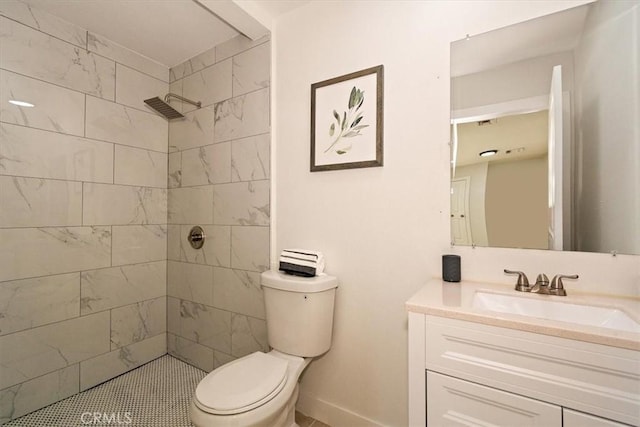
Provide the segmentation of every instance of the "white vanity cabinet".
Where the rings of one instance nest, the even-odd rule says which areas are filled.
[[[428,407],[426,425],[431,426],[484,426],[553,427],[562,425],[562,411],[560,407],[499,390],[433,372],[427,370],[427,397]]]
[[[476,322],[413,312],[409,312],[409,426],[473,426],[608,427],[628,425],[640,425],[640,352],[636,351]]]

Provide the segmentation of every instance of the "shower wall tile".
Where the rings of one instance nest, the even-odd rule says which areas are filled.
[[[183,81],[184,80],[180,79],[169,84],[169,92],[176,95],[183,96]],[[174,98],[171,102],[171,106],[178,111],[182,113],[184,112],[183,102],[178,100]],[[182,120],[175,120],[176,123]],[[169,148],[171,152],[171,147],[169,147]]]
[[[0,425],[13,419],[17,418],[71,396],[79,391],[79,364],[74,364],[67,367],[8,388],[0,391]]]
[[[167,225],[138,225],[112,226],[112,265],[115,266],[129,264],[134,264],[165,260],[167,252]]]
[[[104,267],[110,265],[111,251],[111,233],[109,227],[48,227],[44,228],[28,228],[0,229],[0,281],[4,281],[32,277],[56,274]]]
[[[211,187],[193,187],[191,188],[177,188],[168,190],[169,195],[168,206],[168,224],[209,224],[213,223],[213,192]]]
[[[20,333],[7,335],[0,337],[0,364],[3,368],[3,374],[0,378],[0,389],[12,386],[37,377],[74,364],[80,361],[110,351],[110,324],[108,311],[88,316],[68,320],[28,330]]]
[[[270,217],[269,181],[251,181],[237,183],[214,185],[214,223],[218,225],[269,225]]]
[[[232,89],[231,85],[232,79],[232,63],[230,59],[196,72],[183,79],[183,96],[194,101],[200,101],[203,106],[208,106],[232,97]],[[197,109],[192,105],[185,105],[185,112]]]
[[[116,102],[125,105],[145,111],[150,112],[154,111],[144,103],[145,99],[156,97],[163,99],[168,92],[169,86],[167,82],[151,76],[121,64],[116,64]]]
[[[115,145],[114,180],[114,184],[122,184],[144,186],[162,188],[166,188],[167,182],[167,171],[168,155],[163,153],[119,145]]]
[[[166,335],[168,122],[146,106],[143,99],[166,94],[169,88],[167,68],[112,42],[16,0],[0,0],[0,203],[0,424],[77,392],[81,383],[87,388],[166,353]],[[36,103],[36,108],[15,107],[7,102],[11,97]],[[209,144],[213,143],[213,108],[210,112]]]
[[[261,89],[269,87],[270,81],[270,43],[268,42],[248,50],[233,57],[233,97],[238,96]]]
[[[169,82],[172,83],[178,80],[180,80],[189,75],[192,74],[191,61],[187,59],[187,61],[172,67],[169,70]],[[214,54],[214,61],[215,59],[215,52]]]
[[[170,296],[167,296],[167,332],[173,334],[180,334],[180,300]]]
[[[40,277],[31,279],[25,279],[0,283],[0,331],[0,335],[3,335],[80,316],[79,304],[80,288],[80,273],[75,273]]]
[[[169,221],[167,242],[168,278],[167,324],[169,353],[209,371],[249,352],[267,348],[264,306],[259,273],[269,267],[269,208],[270,147],[269,97],[270,51],[269,36],[254,42],[243,36],[239,36],[170,69],[170,90],[210,106],[198,110],[187,104],[176,103],[175,107],[187,115],[184,120],[172,121],[169,126]],[[186,237],[193,224],[202,225],[206,238],[201,250],[191,248]]]
[[[270,131],[269,112],[269,89],[263,89],[233,98],[215,105],[214,142],[219,142],[267,133]]]
[[[231,181],[231,143],[221,143],[193,149],[182,151],[182,187],[222,183]]]
[[[178,225],[167,225],[167,260],[180,261],[184,258],[181,253],[182,249],[182,243],[181,241],[183,237],[181,231],[182,226]],[[186,235],[184,237],[186,240]]]
[[[166,308],[167,306],[166,297],[163,296],[158,298],[116,308],[111,311],[111,349],[113,350],[162,334],[163,336],[166,331]]]
[[[231,233],[231,267],[236,269],[261,272],[269,269],[269,227],[241,226],[233,226]]]
[[[270,178],[270,134],[263,134],[255,136],[232,141],[231,146],[231,157],[232,181],[266,180]]]
[[[238,358],[257,351],[268,351],[267,329],[265,320],[258,319],[234,313],[231,320],[232,335],[231,338],[231,355]]]
[[[168,125],[166,120],[155,113],[142,111],[93,97],[87,97],[86,104],[86,137],[166,153],[167,149],[167,133]]]
[[[267,35],[255,41],[250,39],[243,35],[238,35],[228,41],[216,46],[216,61],[221,61],[225,59],[241,53],[251,48],[268,42],[271,36]]]
[[[7,71],[0,70],[0,121],[24,126],[80,136],[84,136],[84,118],[85,98],[84,94]],[[18,100],[33,103],[37,108],[22,107],[10,104],[8,100]]]
[[[231,351],[231,313],[201,304],[188,301],[180,300],[180,336],[213,349],[228,353]]]
[[[0,123],[0,174],[80,181],[100,182],[107,183],[113,182],[113,156],[114,148],[113,144],[24,127]],[[55,146],[55,150],[50,149]]]
[[[170,69],[170,82],[183,78],[193,73],[204,69],[216,63],[215,48],[214,47]]]
[[[203,108],[187,113],[183,119],[171,121],[169,125],[169,151],[172,152],[208,145],[214,143],[214,118],[215,116],[213,108]]]
[[[214,351],[213,359],[214,369],[216,369],[221,366],[234,360],[235,358],[225,353],[217,351]]]
[[[172,297],[213,306],[213,282],[214,278],[212,266],[172,261],[168,261],[167,270],[167,295]]]
[[[81,362],[80,365],[80,391],[86,390],[110,379],[129,371],[142,365],[165,354],[167,349],[166,333],[162,333],[153,337],[115,350]]]
[[[213,360],[213,350],[209,348],[174,334],[168,334],[167,341],[167,349],[170,354],[182,360],[207,372],[212,371],[214,367]]]
[[[168,177],[167,184],[168,188],[178,188],[182,186],[182,152],[175,152],[168,155]]]
[[[102,36],[89,32],[88,35],[87,45],[90,52],[94,52],[101,56],[106,57],[140,71],[165,82],[169,82],[169,71],[167,67],[137,53],[114,42]]]
[[[67,88],[76,90],[102,98],[113,100],[115,95],[115,66],[114,62],[86,51],[63,41],[11,20],[0,16],[0,39],[2,46],[0,53],[0,60],[3,69],[50,82]]]
[[[77,182],[18,177],[0,176],[0,222],[0,227],[31,227],[54,226],[76,226],[81,225],[82,215],[82,183]]]
[[[230,258],[231,244],[231,228],[227,226],[201,225],[206,237],[204,247],[198,250],[192,248],[186,239],[192,225],[181,225],[179,231],[174,230],[174,234],[169,236],[169,244],[170,248],[169,253],[170,259],[178,261],[215,266],[222,266],[229,267],[231,262]],[[178,255],[177,259],[174,257]]]
[[[166,223],[167,190],[157,188],[85,183],[83,190],[83,224],[88,225],[103,225],[110,224],[115,225],[138,224],[162,224]]]
[[[39,9],[31,6],[19,0],[4,0],[0,2],[0,14],[32,28],[82,48],[86,48],[87,34],[86,30]]]
[[[80,309],[83,316],[93,313],[160,297],[166,295],[166,261],[107,268],[81,272],[81,292]]]
[[[265,313],[263,293],[262,292],[259,273],[225,268],[213,267],[213,306],[221,309],[262,319],[265,319]]]

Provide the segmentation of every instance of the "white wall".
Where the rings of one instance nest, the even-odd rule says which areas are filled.
[[[580,287],[607,291],[601,287],[611,275],[621,293],[638,293],[639,257],[506,249],[449,247],[449,45],[451,41],[584,3],[580,1],[458,2],[313,2],[279,18],[273,34],[274,56],[273,144],[275,159],[272,193],[273,265],[278,251],[291,245],[324,251],[327,258],[327,270],[342,280],[337,296],[333,347],[327,354],[312,363],[302,379],[299,409],[333,426],[376,425],[407,425],[406,320],[404,302],[432,276],[440,276],[440,255],[452,251],[462,255],[463,278],[509,283],[513,280],[502,273],[504,267],[525,269],[530,276],[546,270],[547,274],[580,272]],[[310,84],[380,64],[385,65],[385,167],[309,173]]]
[[[464,109],[523,99],[543,95],[548,95],[551,84],[552,68],[557,65],[562,65],[562,86],[564,91],[572,91],[574,86],[573,52],[562,52],[528,59],[481,72],[465,75],[453,78],[451,104],[453,110]]]
[[[590,9],[581,41],[576,51],[577,120],[581,131],[577,136],[577,146],[582,155],[581,164],[585,171],[578,171],[579,192],[578,197],[579,248],[586,250],[616,250],[623,253],[638,253],[640,249],[640,214],[637,197],[640,192],[640,180],[638,176],[640,152],[640,108],[638,104],[640,63],[637,53],[640,48],[640,2],[600,2]],[[618,49],[610,49],[613,45],[622,47]]]
[[[493,247],[526,248],[548,249],[548,159],[545,155],[537,158],[503,162],[490,162],[487,173],[485,204],[486,226],[489,245]]]

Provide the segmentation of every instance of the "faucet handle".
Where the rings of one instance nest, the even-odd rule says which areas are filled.
[[[520,271],[514,271],[506,269],[504,269],[504,273],[509,274],[517,274],[518,276],[517,282],[515,286],[515,290],[520,291],[526,292],[530,291],[531,287],[529,283],[528,279],[525,273]]]
[[[577,279],[580,277],[576,274],[572,275],[555,275],[549,287],[549,292],[551,295],[566,296],[566,292],[564,288],[562,280],[563,278],[570,279]]]

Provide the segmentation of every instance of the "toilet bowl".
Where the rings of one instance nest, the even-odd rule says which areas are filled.
[[[244,426],[287,427],[294,426],[295,406],[298,395],[298,378],[312,359],[288,355],[273,350],[268,353],[256,352],[227,364],[211,372],[198,385],[190,407],[191,422],[197,426]]]
[[[275,271],[268,271],[261,274],[262,287],[264,293],[268,340],[272,350],[268,353],[256,352],[228,363],[209,373],[198,385],[190,407],[191,422],[197,427],[232,426],[295,427],[295,406],[298,395],[298,379],[313,358],[327,352],[331,345],[335,291],[338,285],[337,278],[328,275],[305,278],[289,275]]]

